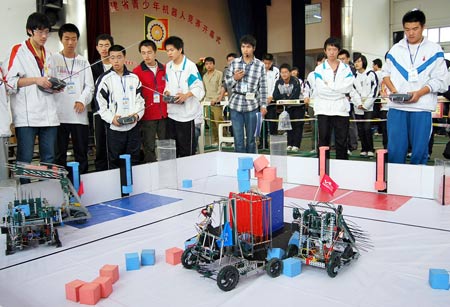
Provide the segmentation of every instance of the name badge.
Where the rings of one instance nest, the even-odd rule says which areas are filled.
[[[246,93],[248,91],[248,87],[246,82],[242,82],[241,84],[241,88],[240,86],[242,93]]]
[[[71,95],[75,95],[76,93],[75,83],[72,81],[70,81],[66,83],[66,85],[67,93]]]
[[[123,97],[122,100],[122,105],[123,109],[128,110],[129,108],[129,98],[127,97]]]
[[[246,100],[255,100],[255,93],[248,92],[247,94],[246,92],[246,97],[245,95]]]
[[[419,80],[418,72],[417,69],[413,68],[411,68],[408,75],[408,81],[411,82],[418,82]]]
[[[156,93],[154,93],[153,96],[153,102],[156,103],[160,103],[160,95]]]

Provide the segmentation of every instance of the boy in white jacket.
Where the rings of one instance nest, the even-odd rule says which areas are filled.
[[[164,91],[164,95],[170,95],[175,97],[174,103],[169,103],[167,109],[169,119],[167,129],[167,138],[176,140],[176,152],[178,157],[190,156],[195,154],[195,120],[201,110],[201,106],[200,102],[205,94],[204,86],[201,77],[195,64],[184,55],[184,44],[181,38],[174,36],[170,36],[164,43],[167,54],[170,60],[166,65],[166,87]]]

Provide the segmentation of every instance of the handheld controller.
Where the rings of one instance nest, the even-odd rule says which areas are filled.
[[[168,95],[163,95],[163,101],[165,101],[167,103],[172,103],[172,104],[176,103],[177,98],[176,96]]]
[[[131,115],[129,116],[121,117],[117,118],[117,122],[121,124],[122,125],[133,124],[136,120],[135,116]]]
[[[397,93],[395,94],[391,94],[389,95],[389,99],[393,102],[397,103],[401,103],[408,102],[412,97],[412,95],[410,94],[401,94]]]
[[[49,88],[44,88],[40,86],[37,87],[40,89],[40,90],[51,94],[52,93],[55,91],[59,91],[65,88],[67,83],[62,80],[52,77],[47,80],[53,85]]]

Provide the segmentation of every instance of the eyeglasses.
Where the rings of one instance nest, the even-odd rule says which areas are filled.
[[[36,29],[38,30],[34,30],[34,33],[38,35],[39,36],[48,36],[50,35],[50,31],[48,29],[44,30],[42,30]]]

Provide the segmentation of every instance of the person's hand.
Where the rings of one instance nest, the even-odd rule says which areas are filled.
[[[184,94],[182,93],[177,93],[175,97],[176,97],[175,103],[180,104],[182,104],[190,97],[189,93]]]
[[[74,105],[74,109],[76,113],[82,113],[85,109],[85,107],[83,103],[82,102],[76,101]]]
[[[170,96],[170,91],[165,91],[163,94],[163,95],[168,96]]]
[[[238,70],[234,72],[234,76],[233,76],[236,81],[237,81],[241,80],[244,76],[245,75],[245,71],[243,70]]]
[[[115,126],[119,127],[122,125],[116,120],[122,116],[118,115],[115,115],[112,121],[112,124]]]
[[[36,85],[40,86],[41,87],[47,89],[52,87],[52,83],[49,81],[47,77],[37,77],[35,81]]]
[[[411,98],[411,99],[405,102],[409,103],[414,103],[418,101],[422,95],[421,95],[420,91],[415,91],[407,93],[413,96]]]
[[[260,112],[263,118],[264,116],[265,118],[265,116],[267,113],[267,108],[265,107],[260,107]]]

